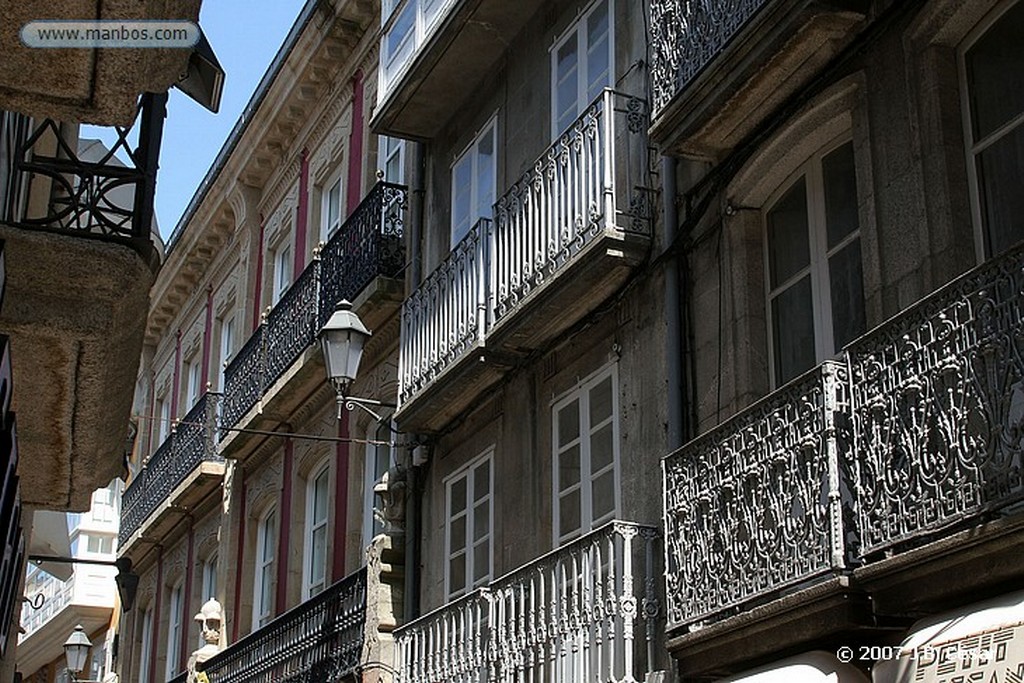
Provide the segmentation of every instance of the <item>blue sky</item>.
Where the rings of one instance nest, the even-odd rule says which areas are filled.
[[[220,112],[215,115],[200,106],[176,89],[170,91],[156,190],[156,214],[161,233],[165,240],[171,233],[302,8],[305,0],[203,0],[200,23],[226,74]],[[82,136],[111,139],[105,132],[83,127]]]

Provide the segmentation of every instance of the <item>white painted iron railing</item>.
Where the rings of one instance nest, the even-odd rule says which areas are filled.
[[[646,166],[647,104],[641,99],[606,89],[495,204],[495,233],[493,297],[493,321],[497,322],[514,308],[518,302],[569,263],[583,248],[606,230],[647,230],[641,185]]]
[[[399,402],[403,403],[456,360],[475,343],[482,340],[487,322],[487,271],[489,243],[492,238],[492,223],[482,218],[455,247],[444,262],[417,288],[403,304],[399,377]]]
[[[659,605],[655,595],[655,541],[658,535],[655,528],[615,521],[523,567],[474,592],[396,630],[399,678],[404,683],[454,682],[459,683],[521,683],[598,681],[620,683],[642,681],[650,670]]]

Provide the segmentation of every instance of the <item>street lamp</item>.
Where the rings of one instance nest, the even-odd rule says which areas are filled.
[[[92,643],[87,637],[81,624],[78,624],[69,638],[65,642],[63,646],[65,653],[67,668],[71,675],[73,681],[78,681],[77,674],[81,672],[85,667],[89,652],[92,647]]]
[[[348,396],[348,389],[356,376],[365,344],[372,334],[352,309],[351,303],[346,300],[341,300],[330,318],[320,331],[318,335],[324,359],[326,372],[336,392],[338,408],[338,419],[341,419],[343,406],[350,410],[357,406],[368,412],[379,422],[385,420],[382,416],[370,408],[370,406],[395,408],[395,405],[371,399]]]

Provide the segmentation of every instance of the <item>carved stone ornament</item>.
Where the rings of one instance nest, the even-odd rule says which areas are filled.
[[[206,644],[193,652],[189,658],[187,665],[188,683],[208,683],[205,673],[196,671],[197,664],[207,661],[221,651],[220,642],[221,631],[223,627],[223,611],[219,602],[212,598],[202,605],[200,612],[193,617],[200,625],[203,638]]]

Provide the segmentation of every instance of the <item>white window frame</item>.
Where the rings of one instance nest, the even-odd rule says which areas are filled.
[[[610,520],[618,517],[621,512],[621,419],[619,399],[618,368],[617,363],[611,363],[577,382],[576,386],[553,399],[550,406],[551,419],[553,519],[552,534],[556,546],[586,534]],[[615,497],[613,509],[605,518],[593,519],[593,506],[592,484],[595,479],[608,471],[607,465],[596,473],[591,470],[590,436],[604,427],[608,422],[603,422],[596,427],[590,424],[590,390],[611,377],[612,409],[610,420],[612,427],[612,465]],[[577,441],[579,445],[580,471],[579,482],[563,490],[559,481],[559,458],[562,451],[572,447]],[[561,513],[561,499],[577,487],[580,491],[580,528],[564,534],[560,533]],[[575,440],[566,444],[559,444],[559,411],[575,401],[579,402],[578,417],[580,421],[578,434]]]
[[[150,683],[150,669],[153,657],[153,642],[152,642],[154,614],[153,609],[149,608],[143,612],[141,622],[139,665],[138,679],[139,683]]]
[[[406,143],[404,139],[382,135],[378,137],[379,144],[378,155],[379,159],[380,171],[385,182],[400,184],[404,184],[405,156]],[[388,170],[392,160],[396,160],[397,171],[395,176],[389,175]]]
[[[321,186],[325,188],[321,192],[321,202],[320,241],[325,243],[338,231],[345,221],[345,189],[340,168],[327,178],[329,179]],[[336,191],[337,197],[337,215],[334,221],[330,221],[330,196]]]
[[[202,394],[202,359],[201,352],[196,352],[186,363],[186,385],[185,408],[182,412],[186,413],[194,407]]]
[[[835,246],[828,248],[827,227],[822,159],[851,141],[851,134],[848,130],[818,149],[810,156],[776,188],[765,203],[762,215],[762,240],[765,278],[765,305],[767,328],[769,377],[771,386],[776,389],[780,384],[774,356],[773,299],[810,273],[815,354],[815,363],[836,357],[831,298],[831,282],[828,262],[831,257],[862,236],[863,227],[858,219],[858,228],[842,238]],[[801,177],[805,178],[805,185],[808,204],[808,245],[810,256],[808,265],[775,287],[771,287],[771,274],[768,226],[768,216],[771,210]],[[860,262],[863,270],[863,250]],[[854,170],[856,174],[856,148]]]
[[[271,506],[258,518],[253,595],[252,631],[254,631],[263,626],[273,618],[276,585],[276,554],[278,539],[277,507]],[[267,605],[263,599],[264,591],[267,595]],[[273,537],[268,540],[268,535]]]
[[[444,583],[447,599],[451,600],[465,594],[487,583],[493,575],[494,533],[494,448],[492,447],[443,480],[445,491],[444,503],[445,535]],[[484,537],[479,541],[474,541],[473,534],[475,519],[475,509],[474,472],[486,462],[489,468],[489,490],[485,497],[488,508],[488,529]],[[465,532],[466,547],[460,550],[465,554],[465,585],[457,587],[451,584],[450,561],[453,557],[451,531],[453,518],[466,517]],[[451,494],[453,485],[463,478],[466,482],[466,509],[454,517],[450,514],[452,501]],[[484,543],[488,544],[488,565],[486,574],[474,580],[475,570],[474,562],[475,554],[475,547]]]
[[[219,364],[220,368],[217,374],[219,379],[219,387],[222,391],[224,387],[224,372],[235,351],[234,347],[236,334],[235,325],[236,318],[234,313],[230,313],[225,316],[218,319],[219,351]]]
[[[303,600],[307,600],[326,589],[329,583],[327,555],[330,544],[329,526],[330,512],[330,502],[333,498],[331,488],[331,470],[329,462],[325,462],[313,471],[307,482],[306,491],[306,514],[304,535],[303,570]],[[318,582],[314,582],[313,571],[313,551],[316,534],[322,532],[324,537],[323,578]],[[315,508],[316,486],[321,477],[323,480],[325,501],[323,519],[315,519]]]
[[[365,451],[363,492],[364,490],[363,547],[368,546],[375,536],[384,530],[377,531],[379,525],[374,515],[374,511],[376,507],[376,496],[374,488],[386,471],[396,463],[396,455],[394,445],[385,446],[380,444],[368,443]],[[386,424],[381,424],[376,431],[374,441],[388,441],[394,426],[393,422],[390,427]],[[379,449],[387,448],[388,464],[384,471],[377,471]]]
[[[156,403],[156,416],[157,428],[156,432],[157,438],[152,450],[154,451],[160,447],[166,440],[169,436],[171,431],[171,398],[167,393],[157,398]]]
[[[979,264],[996,255],[988,244],[981,205],[981,183],[977,170],[977,157],[988,148],[1024,126],[1024,110],[1009,121],[990,133],[985,139],[975,142],[974,136],[969,87],[967,73],[966,54],[1007,12],[1017,4],[1016,0],[1001,3],[984,17],[966,36],[957,50],[957,57],[965,151],[976,253],[976,263]]]
[[[573,25],[560,35],[550,49],[551,113],[551,140],[557,139],[565,130],[558,127],[558,54],[560,49],[572,40],[576,43],[576,77],[577,81],[576,110],[571,120],[576,120],[595,98],[588,91],[590,65],[586,57],[589,53],[587,26],[589,18],[602,3],[607,3],[608,21],[608,73],[604,87],[614,87],[616,70],[615,57],[615,38],[614,0],[596,0],[579,14]]]
[[[451,217],[450,222],[450,247],[454,248],[472,229],[483,218],[493,219],[493,204],[497,199],[498,113],[495,112],[453,162],[450,168],[451,191],[450,206]],[[493,151],[491,162],[491,176],[493,185],[490,189],[492,201],[487,206],[488,212],[485,216],[477,211],[482,198],[481,188],[478,180],[480,176],[480,158],[477,151],[480,145],[489,134]],[[463,164],[470,164],[470,213],[464,227],[458,227],[456,223],[456,173]]]
[[[379,100],[383,101],[397,77],[406,70],[413,54],[433,31],[440,19],[453,4],[453,0],[383,0],[381,14],[382,38],[379,61],[380,77]],[[386,54],[385,44],[392,26],[392,16],[397,12],[413,12],[412,25],[408,34],[391,55]]]
[[[276,305],[291,285],[294,277],[294,257],[291,240],[283,240],[273,251],[272,303]]]
[[[168,680],[179,673],[178,662],[181,655],[181,646],[182,630],[184,626],[184,591],[182,582],[178,582],[169,590],[168,609],[168,628],[165,670]]]

